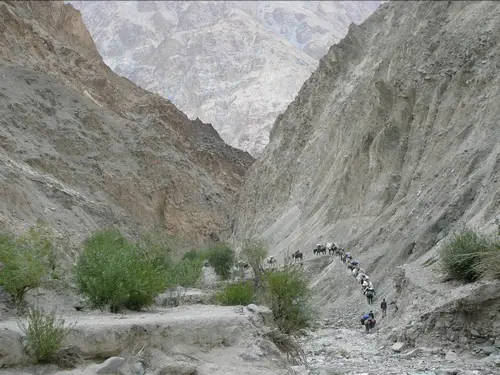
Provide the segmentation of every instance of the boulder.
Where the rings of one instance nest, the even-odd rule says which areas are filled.
[[[25,361],[25,357],[22,336],[20,333],[15,331],[8,328],[2,328],[0,336],[0,367],[9,366],[21,363]]]
[[[489,355],[494,353],[498,350],[495,347],[491,346],[486,346],[482,348],[482,352],[487,355]]]
[[[118,370],[125,362],[124,358],[120,357],[110,357],[105,361],[97,367],[96,374],[113,374],[117,373]]]
[[[393,344],[391,348],[394,352],[399,353],[407,347],[407,344],[404,342],[395,342],[397,343]]]
[[[195,375],[197,371],[197,367],[194,365],[184,362],[181,361],[177,361],[163,367],[158,371],[158,375]]]
[[[145,374],[145,370],[144,365],[140,362],[136,362],[132,367],[132,374],[135,375],[143,375]]]
[[[273,325],[274,323],[274,318],[272,310],[266,307],[262,306],[258,306],[254,304],[249,304],[243,311],[245,315],[250,317],[251,319],[253,315],[254,316],[257,316],[260,321],[265,325]],[[258,323],[253,320],[252,318],[251,320],[255,323]]]
[[[494,342],[493,346],[494,344],[494,348],[495,347],[499,349],[500,349],[500,338],[497,338]]]
[[[470,329],[470,331],[468,332],[470,332],[472,336],[479,337],[480,335],[478,331],[474,329]]]

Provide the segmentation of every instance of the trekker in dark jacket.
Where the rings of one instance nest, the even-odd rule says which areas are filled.
[[[387,308],[387,304],[385,300],[385,297],[381,303],[382,317],[385,317],[386,315]]]

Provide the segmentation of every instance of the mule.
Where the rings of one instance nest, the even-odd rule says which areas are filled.
[[[302,262],[303,258],[303,253],[298,250],[296,252],[292,254],[292,259],[293,257],[294,261],[296,261],[300,259]]]
[[[367,334],[369,331],[369,330],[374,328],[376,324],[376,320],[372,318],[371,318],[364,321],[365,331]]]

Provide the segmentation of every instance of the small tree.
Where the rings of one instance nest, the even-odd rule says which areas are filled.
[[[262,263],[264,259],[268,256],[268,249],[264,241],[259,239],[246,239],[243,244],[241,254],[243,258],[250,266],[253,270],[255,275],[259,275],[262,271]]]
[[[289,267],[282,270],[275,270],[264,273],[265,277],[264,294],[264,301],[272,310],[275,321],[282,332],[287,333],[292,333],[302,328],[307,328],[314,317],[312,307],[310,289],[309,291],[307,280],[302,272],[292,267]]]
[[[75,268],[77,285],[81,292],[88,297],[91,303],[96,307],[108,306],[112,312],[117,312],[122,306],[136,311],[152,304],[156,296],[166,288],[166,274],[168,266],[156,250],[151,250],[145,245],[140,246],[126,239],[117,230],[105,230],[93,234],[86,242],[82,253]]]
[[[43,278],[46,274],[46,269],[44,265],[43,249],[38,246],[41,244],[36,241],[30,242],[24,237],[20,240],[8,234],[0,234],[0,260],[1,264],[0,273],[0,284],[12,297],[15,304],[19,307],[23,303],[26,292],[41,285]]]
[[[207,254],[207,258],[209,263],[214,269],[216,274],[224,280],[228,279],[231,273],[231,268],[234,264],[235,256],[234,250],[231,249],[228,244],[221,242],[212,247],[208,249]]]

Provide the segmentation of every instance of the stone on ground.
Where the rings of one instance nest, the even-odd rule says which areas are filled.
[[[115,374],[118,370],[124,363],[125,362],[124,358],[120,357],[110,357],[100,365],[98,369],[96,370],[96,374]]]
[[[398,353],[400,352],[406,348],[406,343],[404,342],[396,342],[391,348],[393,351]]]
[[[158,375],[192,375],[196,374],[197,368],[197,367],[191,364],[184,362],[178,361],[170,364],[162,368],[158,373]]]

